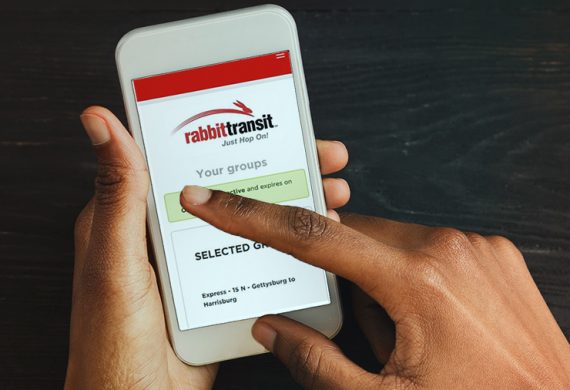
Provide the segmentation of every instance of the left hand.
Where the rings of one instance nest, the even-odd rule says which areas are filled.
[[[94,146],[99,165],[94,196],[78,217],[75,228],[75,255],[69,357],[65,389],[116,389],[179,388],[208,389],[212,387],[218,368],[217,364],[195,367],[189,366],[178,360],[168,340],[160,294],[153,269],[147,257],[146,211],[149,180],[147,168],[141,152],[119,120],[108,110],[101,107],[90,107],[81,114],[82,122]],[[318,141],[317,145],[322,174],[336,173],[346,165],[349,156],[344,145],[338,142]],[[331,209],[343,206],[348,200],[350,193],[347,183],[343,179],[324,178],[323,183],[327,205]],[[328,210],[329,217],[338,220],[336,212]]]

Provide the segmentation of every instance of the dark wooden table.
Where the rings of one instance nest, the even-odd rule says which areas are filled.
[[[478,1],[330,1],[308,2],[300,0],[282,4],[292,10],[298,24],[316,133],[319,137],[344,140],[351,153],[350,165],[342,175],[351,183],[353,195],[349,210],[426,224],[455,226],[461,229],[508,236],[523,250],[531,271],[566,336],[570,335],[570,12],[568,1],[496,1],[485,7]],[[0,389],[61,388],[65,371],[73,257],[72,230],[75,216],[92,194],[95,159],[78,119],[81,109],[93,103],[106,105],[125,118],[114,63],[114,46],[120,37],[131,28],[254,4],[246,1],[140,1],[126,2],[103,0],[89,6],[71,0],[32,4],[17,2],[3,7],[0,26],[0,117]],[[220,389],[296,388],[285,369],[269,355],[223,363],[216,387]],[[369,369],[379,369],[351,317],[350,302],[345,298],[346,322],[337,341],[351,358]],[[348,283],[342,283],[346,298]]]

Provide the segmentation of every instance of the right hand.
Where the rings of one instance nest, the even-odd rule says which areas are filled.
[[[570,388],[570,347],[543,299],[528,270],[521,254],[511,242],[499,236],[485,237],[448,228],[436,228],[395,222],[379,218],[352,216],[342,219],[347,226],[304,209],[270,204],[189,185],[181,195],[182,205],[191,213],[224,231],[266,244],[306,262],[333,272],[354,282],[383,309],[396,326],[393,334],[379,315],[365,324],[364,330],[384,368],[378,374],[367,372],[346,358],[335,344],[317,331],[282,316],[267,316],[258,320],[252,330],[254,337],[285,364],[299,383],[308,388],[325,389],[417,388],[426,389],[470,388],[477,389],[495,388],[506,389],[540,388],[557,389]]]

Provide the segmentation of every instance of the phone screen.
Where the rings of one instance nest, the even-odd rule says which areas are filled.
[[[170,281],[179,328],[185,330],[329,304],[330,298],[325,272],[261,244],[225,233],[186,212],[179,203],[180,190],[187,184],[201,185],[268,202],[297,206],[315,210],[289,52],[284,51],[133,80],[133,85]]]

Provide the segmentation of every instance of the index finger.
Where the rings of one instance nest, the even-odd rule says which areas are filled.
[[[385,305],[393,296],[400,294],[401,274],[403,270],[406,251],[375,240],[335,221],[303,208],[271,204],[223,192],[196,186],[186,186],[181,194],[180,200],[183,207],[195,216],[226,232],[259,242],[291,255],[296,258],[344,277],[358,284],[361,288]]]

